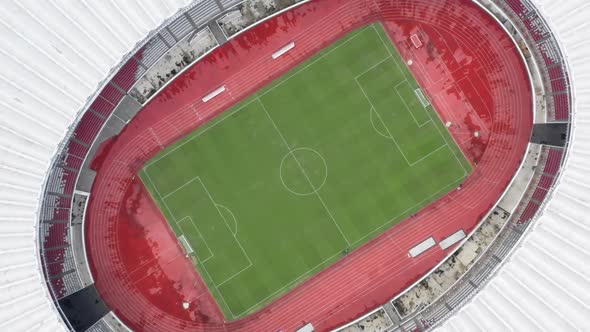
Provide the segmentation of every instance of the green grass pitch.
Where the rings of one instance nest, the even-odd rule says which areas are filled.
[[[147,163],[140,175],[176,234],[184,237],[182,245],[195,251],[189,254],[227,318],[231,320],[241,318],[259,309],[384,231],[458,186],[471,171],[470,166],[431,106],[424,107],[414,90],[420,88],[379,23],[354,31],[167,149]]]

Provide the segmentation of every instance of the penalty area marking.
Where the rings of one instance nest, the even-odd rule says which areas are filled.
[[[411,167],[425,159],[446,146],[448,146],[454,156],[454,153],[450,146],[440,131],[439,132],[445,143],[431,151],[417,160],[412,162],[409,161],[395,138],[387,126],[385,122],[377,110],[361,84],[359,81],[359,77],[367,73],[371,70],[376,68],[376,65],[370,67],[371,68],[362,74],[354,78],[357,85],[370,105],[370,111],[376,114],[387,134],[381,133],[376,127],[373,121],[372,113],[370,115],[370,121],[374,129],[379,135],[392,140],[400,153],[403,157],[407,164]],[[421,124],[419,123],[410,110],[407,104],[400,93],[398,89],[400,85],[405,83],[409,85],[409,81],[404,76],[404,80],[396,84],[394,88],[402,101],[407,111],[413,119],[417,127],[420,128],[429,123],[431,123],[438,129],[427,110],[426,113],[429,119],[425,122]],[[393,59],[399,71],[401,71],[397,62]],[[383,63],[386,59],[381,61],[377,65]]]
[[[401,148],[397,142],[393,137],[393,136],[378,112],[376,110],[372,102],[364,90],[357,78],[355,78],[355,81],[359,87],[366,99],[369,103],[371,107],[372,110],[375,110],[375,113],[386,130],[387,134],[394,143],[406,162],[409,166],[411,164],[403,152]]]
[[[373,114],[375,113],[376,114],[376,110],[371,106],[369,112],[369,119],[375,132],[381,136],[387,139],[393,139],[392,137],[385,134],[378,130],[374,122]],[[380,115],[378,114],[377,114],[378,117]],[[379,119],[380,121],[382,120],[380,119]],[[383,126],[383,123],[382,124]]]
[[[196,227],[190,216],[185,217],[177,221],[177,219],[174,215],[165,200],[170,198],[170,196],[186,186],[198,180],[211,202],[218,212],[237,244],[248,261],[248,265],[241,270],[222,281],[217,284],[207,269],[204,264],[205,260],[201,261],[197,255],[197,259],[201,262],[201,266],[208,276],[211,282],[219,294],[232,315],[235,317],[235,315],[225,300],[222,293],[217,288],[226,283],[254,265],[247,253],[231,228],[224,215],[221,211],[220,207],[226,209],[236,221],[234,214],[226,207],[215,203],[215,202],[209,191],[199,176],[197,176],[189,180],[182,185],[166,195],[166,199],[160,194],[155,185],[149,176],[149,175],[144,168],[144,172],[158,193],[161,201],[169,212],[172,217],[177,224],[184,219],[189,218],[192,224],[197,230],[200,233]],[[201,236],[211,255],[212,256],[205,259],[208,260],[214,256],[213,252],[209,248],[203,236]],[[237,222],[235,231],[237,232]]]
[[[216,288],[229,281],[247,269],[253,266],[253,263],[235,234],[232,231],[225,217],[220,209],[220,205],[216,204],[212,196],[200,177],[197,177],[202,187],[205,191],[221,217],[228,228],[228,229],[233,236],[236,242],[247,259],[249,263],[246,267],[236,273],[223,281],[215,285]],[[231,215],[233,215],[230,210]],[[236,231],[237,233],[237,228]]]
[[[201,262],[201,266],[204,271],[207,275],[209,279],[210,282],[221,298],[224,304],[231,314],[234,319],[236,316],[229,305],[228,305],[226,300],[221,291],[220,291],[213,278],[203,263],[204,262]],[[143,170],[144,173],[155,190],[159,197],[161,202],[163,203],[165,207],[168,211],[175,222],[177,221],[176,217],[174,215],[164,199],[163,199],[161,194],[147,171],[147,165]],[[249,257],[246,255],[250,263],[250,267],[253,265]],[[239,244],[241,249],[243,250],[240,243],[238,241],[238,245]],[[241,108],[234,112],[234,113],[242,109],[243,108]],[[210,251],[212,255],[214,254]],[[197,255],[197,260],[199,259]],[[239,272],[240,274],[243,270]],[[233,278],[235,275],[231,277]],[[186,144],[186,141],[185,143],[182,144]],[[167,153],[165,156],[168,155]],[[162,156],[160,159],[163,158]],[[206,286],[209,287],[209,285]],[[236,240],[237,242],[237,237]]]
[[[225,206],[224,206],[220,204],[216,204],[218,207],[223,209],[228,212],[231,216],[234,222],[234,230],[232,231],[228,223],[228,226],[233,235],[236,236],[238,231],[238,227],[237,220],[235,216],[231,210]],[[227,224],[227,221],[226,222]]]
[[[237,220],[235,216],[232,211],[228,208],[222,205],[216,203],[211,194],[200,177],[201,176],[196,176],[183,184],[168,194],[163,197],[160,195],[162,201],[172,215],[172,213],[165,201],[169,197],[188,185],[192,184],[193,182],[198,181],[206,193],[212,204],[216,209],[219,215],[223,220],[225,224],[237,243],[246,258],[251,266],[253,264],[250,258],[247,254],[240,242],[236,236],[237,232]],[[224,214],[222,213],[221,208],[229,212],[234,220],[235,225],[235,229],[233,231]]]
[[[458,163],[464,171],[464,174],[467,176],[468,172],[457,156],[454,150],[449,143],[447,139],[436,125],[435,126],[440,135],[445,141],[451,150],[452,153]],[[377,33],[384,46],[389,52],[393,58],[393,54],[390,49],[385,42],[381,34],[373,24],[372,27]],[[406,74],[404,72],[396,59],[394,57],[394,62],[406,80],[407,80]],[[441,117],[436,110],[434,112],[440,121],[440,122],[444,122]],[[451,134],[451,139],[455,142],[456,146],[460,146],[452,135]],[[463,154],[465,160],[468,160],[463,151],[459,147],[459,151]],[[427,114],[434,123],[432,117],[428,111]],[[388,32],[382,31],[386,34]]]

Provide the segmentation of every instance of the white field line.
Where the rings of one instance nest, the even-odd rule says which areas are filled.
[[[164,200],[159,192],[159,191],[153,182],[147,171],[144,170],[144,172],[152,184],[153,188],[154,187],[160,198],[160,200],[164,205],[174,220],[175,223],[177,223],[177,219],[178,220],[169,207],[165,200]],[[184,232],[183,233],[184,235]]]
[[[434,126],[442,137],[446,144],[436,149],[424,157],[414,163],[410,164],[395,140],[389,131],[388,127],[384,123],[379,114],[357,79],[359,76],[354,79],[370,104],[372,108],[377,115],[390,136],[410,166],[422,160],[445,146],[448,146],[456,160],[464,171],[464,175],[452,181],[441,189],[417,203],[395,216],[361,238],[352,243],[354,245],[377,231],[386,225],[420,205],[429,200],[452,185],[461,180],[467,175],[467,172],[444,136],[436,125],[428,111],[427,113]],[[398,83],[398,85],[405,81],[405,82],[409,82],[403,71],[393,55],[374,24],[371,25],[394,61],[394,62],[404,77],[404,81]],[[439,115],[439,120],[442,122]]]
[[[183,184],[179,187],[175,189],[171,192],[162,197],[162,199],[165,199],[171,195],[182,189],[186,186],[190,184],[195,181],[199,177],[194,177]]]
[[[232,217],[234,221],[235,228],[235,232],[232,231],[232,233],[235,235],[233,236],[237,235],[238,231],[238,226],[237,219],[231,210],[225,206],[220,204],[218,204],[216,205],[222,208],[228,212]]]
[[[410,162],[393,136],[391,132],[372,103],[358,79],[361,75],[360,75],[355,78],[355,81],[363,93],[366,99],[377,116],[386,130],[389,136],[396,146],[410,167],[411,167],[418,163],[439,150],[444,147],[448,145],[448,143],[445,139],[445,143],[424,156],[413,162]],[[398,95],[404,104],[406,109],[412,117],[414,121],[418,128],[420,128],[430,122],[434,123],[427,111],[427,115],[431,119],[420,125],[410,110],[408,106],[398,90],[398,86],[405,83],[409,84],[406,77],[404,75],[404,80],[396,84],[394,87]],[[380,133],[375,127],[373,122],[373,128],[382,136],[387,137]],[[444,141],[444,136],[439,132]],[[451,148],[451,152],[454,154]],[[375,68],[376,66],[371,67]],[[365,71],[366,74],[368,71]],[[399,65],[398,68],[399,71]]]
[[[147,172],[147,168],[162,159],[168,156],[184,145],[199,137],[199,136],[216,126],[235,113],[241,110],[255,101],[253,100],[233,112],[230,113],[185,142],[175,147],[163,155],[147,164],[144,168],[144,172],[152,184],[164,204],[171,215],[176,219],[167,205]],[[215,289],[234,318],[240,316],[244,313],[250,310],[282,290],[288,287],[300,279],[319,266],[332,259],[340,253],[340,250],[338,253],[332,256],[308,271],[295,279],[295,280],[273,293],[261,301],[236,316],[233,312],[220,291],[213,281],[213,278],[203,264],[201,264],[204,270],[207,274],[209,278],[213,283]],[[359,35],[370,27],[365,27],[342,43],[312,62],[271,88],[259,96],[261,96],[270,92],[290,79],[301,72],[333,52],[337,49],[351,41],[355,37]],[[342,232],[339,226],[323,201],[318,194],[321,202],[346,241],[348,244],[349,242]],[[264,106],[257,96],[257,101],[261,104],[265,112],[270,117]],[[193,108],[194,111],[200,119],[199,113]],[[252,263],[246,253],[246,256],[250,262],[251,265]],[[309,179],[303,170],[302,171],[308,180]],[[220,285],[225,283],[230,280],[225,280]],[[285,143],[284,139],[279,131],[279,133]],[[243,251],[242,247],[238,240],[238,243]],[[278,130],[273,120],[271,120]],[[230,278],[230,279],[236,276],[237,274]],[[204,184],[203,187],[207,190]],[[243,270],[237,273],[240,274]],[[225,219],[222,214],[222,218]]]
[[[373,26],[374,30],[376,31],[384,46],[388,51],[393,58],[393,54],[391,52],[391,51],[383,39],[381,35],[374,25]],[[466,176],[468,172],[460,161],[453,149],[451,147],[451,151],[453,154],[458,163],[464,171]],[[394,61],[396,65],[404,77],[407,79],[404,72],[395,58],[394,57]],[[444,140],[446,141],[449,146],[451,146],[440,130],[436,125],[435,123],[435,127],[443,139]],[[439,114],[435,111],[437,115],[440,122],[443,123],[443,121]],[[465,160],[468,160],[461,149],[459,147],[459,149],[463,155]],[[427,112],[428,116],[432,121],[432,118],[429,112]],[[455,140],[455,145],[458,146],[457,142]],[[452,139],[453,138],[454,141],[454,139],[451,134]],[[425,92],[424,88],[423,91]],[[434,106],[433,109],[434,111]]]
[[[418,163],[422,161],[427,158],[433,154],[446,147],[448,147],[448,145],[445,141],[445,143],[439,147],[435,149],[431,152],[427,154],[419,159],[413,162],[410,166],[413,166]],[[449,150],[451,150],[450,148],[449,146]],[[452,154],[452,151],[451,152]]]
[[[393,139],[393,138],[384,134],[377,129],[375,125],[373,117],[373,113],[376,113],[376,109],[375,111],[373,107],[370,107],[369,112],[369,119],[374,130],[381,136],[387,139]]]
[[[228,229],[240,247],[250,264],[252,264],[252,262],[246,252],[243,248],[240,242],[232,231],[223,214],[219,208],[219,205],[215,203],[215,202],[211,194],[205,185],[200,177],[197,177],[203,188],[206,192],[211,201],[211,202],[215,207],[219,214],[225,222],[225,223],[228,228]]]
[[[253,265],[252,261],[236,236],[236,235],[229,225],[225,217],[219,208],[222,207],[231,213],[235,221],[235,217],[231,211],[226,207],[215,203],[214,199],[205,185],[199,176],[197,176],[179,187],[166,196],[169,196],[174,193],[196,180],[198,180],[203,188],[207,194],[211,202],[215,207],[218,213],[223,220],[229,231],[232,235],[246,258],[247,258],[248,262],[248,266],[228,278],[215,286],[218,287],[222,284],[232,279],[239,274],[245,270]],[[236,222],[236,233],[237,231],[237,220]]]
[[[231,233],[235,240],[238,245],[249,262],[248,266],[244,267],[244,268],[221,282],[216,284],[215,287],[217,288],[231,280],[240,274],[247,269],[253,266],[253,263],[245,250],[240,242],[232,231],[225,217],[222,213],[220,209],[218,204],[216,204],[208,189],[199,177],[199,181],[209,197],[212,203],[215,207],[221,217],[228,228],[229,232]]]
[[[294,156],[294,152],[303,150],[310,151],[318,155],[321,159],[324,166],[325,176],[321,184],[316,187],[312,186],[313,191],[311,191],[308,193],[299,193],[295,191],[288,187],[282,175],[282,171],[279,171],[279,175],[281,180],[281,182],[284,188],[293,194],[299,196],[306,196],[311,195],[319,191],[324,185],[327,179],[328,174],[328,170],[327,163],[325,159],[317,150],[310,148],[297,148],[292,150],[285,155],[282,160],[279,168],[282,170],[283,163],[288,156]]]
[[[404,79],[396,84],[394,87],[397,91],[398,86],[402,85],[403,83],[407,83],[409,84],[407,79],[404,75]],[[402,74],[403,76],[403,73]]]
[[[405,75],[403,71],[399,65],[390,49],[387,45],[385,41],[383,39],[381,35],[375,26],[376,25],[372,25],[373,28],[379,37],[383,45],[389,53],[392,58],[393,58],[394,62],[406,80],[407,82],[407,78]]]
[[[367,69],[353,78],[355,78],[355,80],[367,73],[373,69],[386,61],[391,58],[392,60],[392,56],[390,55],[388,56],[382,60],[378,62],[374,65]]]
[[[445,144],[442,145],[416,161],[410,163],[403,153],[401,149],[391,134],[391,133],[374,107],[372,103],[359,82],[355,79],[359,87],[371,105],[380,120],[397,147],[400,152],[410,167],[423,160],[444,147],[448,146],[452,154],[457,158],[448,144],[448,143],[445,139]],[[459,178],[451,182],[440,190],[436,192],[428,197],[415,204],[375,229],[363,237],[352,243],[353,245],[357,243],[381,228],[386,225],[390,223],[397,218],[413,209],[417,206],[422,204],[426,201],[430,199],[445,189],[456,182],[464,178],[467,173],[460,162],[459,163],[465,173]],[[439,129],[439,134],[444,138]]]
[[[468,172],[461,162],[452,148],[450,148],[451,152],[455,158],[460,167],[464,170],[464,175],[468,175]],[[451,146],[445,137],[436,124],[433,126],[436,128],[440,135],[449,147],[451,147]],[[431,120],[432,120],[432,118],[428,111],[427,113]],[[438,120],[442,123],[442,118],[441,120],[440,115]],[[457,146],[458,146],[456,142],[454,142],[456,147]],[[435,112],[438,117],[438,114],[435,110]],[[463,153],[461,149],[459,148],[462,154]],[[467,159],[464,155],[464,159],[467,160]]]
[[[183,230],[180,226],[180,222],[187,218],[190,218],[190,221],[193,226],[197,231],[199,235],[205,244],[210,254],[210,255],[211,256],[206,259],[202,260],[198,257],[198,255],[194,249],[193,250],[197,259],[201,264],[204,267],[203,263],[208,260],[214,256],[212,252],[196,226],[193,222],[191,217],[187,216],[179,220],[175,217],[171,210],[164,199],[159,192],[148,173],[144,171],[150,181],[160,197],[161,201],[164,205],[170,214],[173,218],[175,223],[176,223],[182,234],[186,239],[188,239],[185,232]]]
[[[216,287],[220,287],[224,284],[230,281],[235,277],[242,273],[244,271],[250,268],[253,264],[250,264],[241,270],[237,272],[233,275],[224,280],[216,285]]]
[[[267,116],[277,132],[281,138],[284,144],[291,153],[293,150],[289,145],[287,141],[278,127],[268,112],[266,108],[258,96],[257,98]],[[331,212],[321,197],[319,192],[315,191],[315,195],[316,195],[337,228],[348,245],[350,246],[350,243],[346,236],[336,221]],[[294,159],[301,171],[304,176],[313,190],[314,186],[313,183],[305,171],[300,162],[295,156],[295,154],[292,154]]]

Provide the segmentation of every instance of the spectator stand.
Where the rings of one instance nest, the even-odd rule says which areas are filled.
[[[572,122],[572,95],[569,72],[565,57],[562,53],[559,42],[551,32],[549,23],[536,10],[532,3],[528,0],[498,0],[492,2],[510,21],[520,33],[526,43],[529,50],[536,61],[541,74],[545,91],[545,99],[547,110],[547,122]]]
[[[130,96],[143,106],[183,70],[199,60],[219,44],[207,26],[233,6],[241,4],[234,0],[196,2],[176,13],[139,43],[133,51],[125,55],[121,63],[110,71],[97,92],[87,100],[66,132],[47,173],[38,211],[39,219],[38,230],[39,262],[49,287],[50,294],[65,322],[71,327],[56,301],[84,288],[80,273],[76,268],[71,228],[72,202],[77,181],[97,137],[124,98]],[[463,283],[462,288],[452,289],[446,293],[457,297],[442,303],[436,302],[418,313],[410,316],[394,329],[402,327],[406,330],[423,329],[436,325],[467,301],[485,281],[489,278],[520,239],[537,212],[541,211],[552,190],[551,185],[557,183],[561,167],[567,156],[567,149],[548,148],[543,172],[535,180],[529,196],[522,200],[509,225],[488,250],[489,254],[484,255],[469,272],[471,289]],[[528,0],[497,0],[495,5],[504,12],[524,38],[533,57],[539,65],[545,93],[547,110],[547,120],[572,123],[572,97],[568,68],[558,42],[550,32],[549,26]],[[160,60],[174,50],[181,50],[192,55],[180,68],[158,67]],[[169,70],[167,79],[163,82],[153,82],[153,69]],[[239,30],[241,32],[267,19],[273,15],[262,17]],[[108,324],[96,325],[97,332],[108,328]]]

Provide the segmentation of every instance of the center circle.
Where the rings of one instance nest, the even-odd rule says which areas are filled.
[[[325,160],[319,152],[310,148],[297,148],[287,153],[281,161],[280,168],[280,179],[285,188],[293,194],[303,196],[317,193],[325,183],[327,176],[327,165]]]

